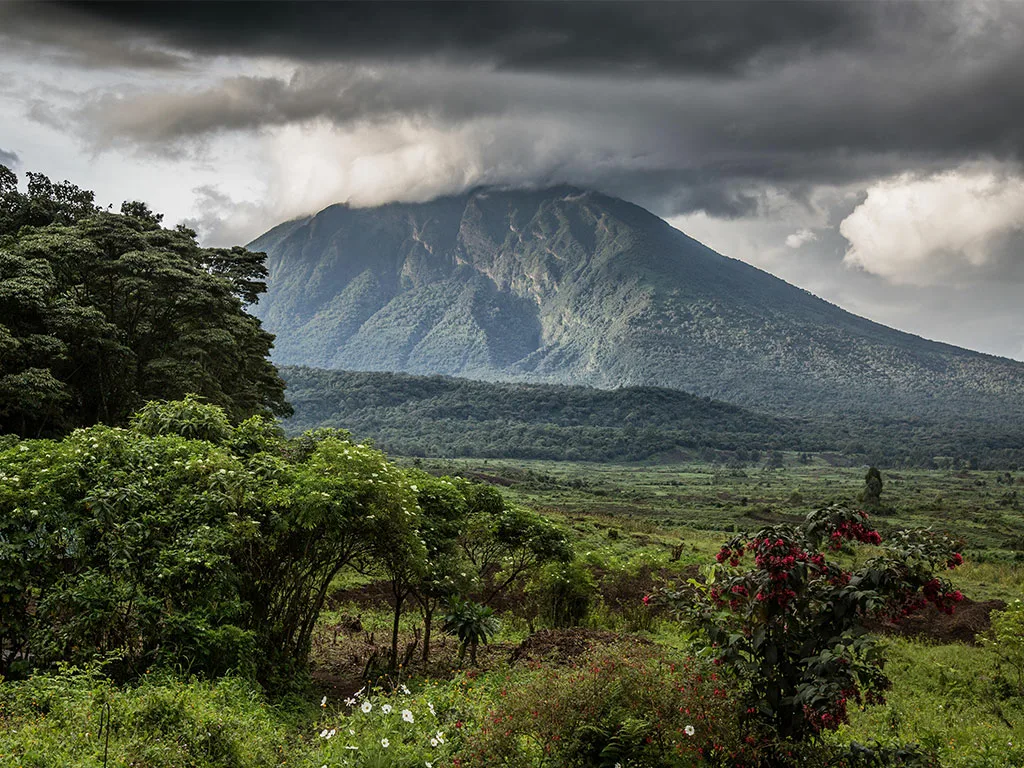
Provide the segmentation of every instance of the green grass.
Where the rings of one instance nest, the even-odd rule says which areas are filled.
[[[227,678],[214,682],[187,681],[166,676],[153,680],[145,679],[137,686],[117,687],[93,673],[71,670],[60,674],[38,675],[24,682],[4,682],[0,687],[0,766],[39,768],[144,766],[148,768],[260,768],[273,765],[301,765],[304,752],[296,725],[304,719],[301,709],[288,712],[268,704],[263,694],[242,680]],[[104,725],[109,710],[109,727]]]
[[[1002,768],[1024,765],[1024,691],[1010,690],[998,674],[996,656],[986,649],[961,645],[939,645],[891,639],[888,643],[888,672],[894,684],[885,704],[852,712],[851,723],[831,737],[836,741],[912,742],[938,751],[944,768]]]

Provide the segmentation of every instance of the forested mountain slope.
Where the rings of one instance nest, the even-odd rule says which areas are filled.
[[[776,451],[827,453],[829,461],[886,466],[928,466],[958,462],[977,467],[1008,468],[1024,467],[1024,428],[974,422],[947,424],[910,419],[869,419],[820,416],[814,419],[778,417],[666,388],[640,387],[611,390],[559,385],[484,382],[440,376],[419,376],[380,372],[327,371],[302,367],[281,368],[295,414],[283,424],[293,434],[320,427],[348,428],[358,440],[372,439],[386,451],[407,456],[464,457],[603,461],[676,460],[772,463]]]
[[[929,341],[858,317],[745,263],[719,255],[635,205],[596,193],[560,187],[538,191],[483,190],[420,204],[394,204],[362,210],[336,204],[314,216],[279,225],[249,245],[268,254],[269,292],[253,310],[277,338],[274,360],[279,364],[341,369],[437,373],[492,380],[585,384],[599,387],[662,386],[785,414],[831,413],[908,415],[947,420],[1024,421],[1024,364]]]

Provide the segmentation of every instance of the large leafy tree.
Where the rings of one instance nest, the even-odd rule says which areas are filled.
[[[236,422],[253,415],[287,414],[291,411],[284,399],[284,384],[267,358],[274,338],[244,309],[265,291],[263,256],[240,248],[201,248],[194,232],[182,226],[169,231],[143,203],[125,203],[120,214],[101,211],[94,206],[92,194],[68,183],[55,184],[39,174],[29,174],[28,193],[19,192],[15,174],[0,166],[0,430],[27,436],[49,436],[94,423],[123,424],[146,400],[178,398],[193,392],[224,408],[229,418]]]
[[[275,424],[257,415],[232,428],[221,408],[192,399],[146,405],[125,429],[96,425],[59,440],[25,440],[0,451],[0,676],[8,676],[17,665],[85,662],[98,656],[107,658],[109,672],[128,678],[152,666],[169,666],[206,674],[248,670],[268,684],[282,684],[306,666],[312,632],[332,580],[346,565],[369,569],[385,551],[422,553],[416,491],[403,472],[370,447],[352,442],[341,432],[322,432],[287,441]]]

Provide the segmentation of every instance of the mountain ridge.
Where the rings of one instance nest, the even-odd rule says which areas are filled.
[[[849,312],[742,261],[721,255],[632,203],[574,187],[561,186],[540,190],[478,190],[422,203],[394,203],[372,209],[333,205],[314,215],[278,225],[249,245],[268,254],[269,291],[254,311],[277,338],[276,363],[340,369],[451,375],[485,380],[621,386],[662,386],[781,413],[826,412],[836,408],[923,412],[984,419],[1024,418],[1024,364],[898,331]]]

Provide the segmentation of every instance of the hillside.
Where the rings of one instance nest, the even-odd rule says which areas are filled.
[[[842,413],[870,417],[887,414],[949,421],[1024,422],[1024,364],[921,339],[858,317],[747,264],[718,254],[635,205],[595,193],[563,187],[532,192],[483,190],[421,204],[393,204],[365,210],[335,204],[315,216],[278,225],[249,246],[268,253],[269,292],[253,310],[276,337],[276,363],[338,369],[437,373],[489,380],[582,384],[599,387],[660,386],[789,415]]]
[[[665,388],[639,387],[610,390],[571,386],[483,382],[440,376],[427,377],[376,372],[330,371],[287,366],[281,370],[295,414],[284,423],[290,434],[320,427],[348,428],[358,440],[370,438],[388,452],[409,456],[464,457],[604,461],[685,460],[759,462],[775,451],[830,452],[841,462],[931,466],[937,457],[951,457],[973,465],[1006,468],[1024,464],[1024,431],[972,428],[901,420],[885,422],[820,418],[816,420],[778,417]]]

